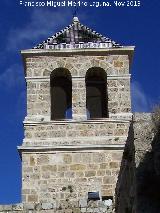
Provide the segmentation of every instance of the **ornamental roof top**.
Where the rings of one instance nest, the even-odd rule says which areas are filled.
[[[87,48],[117,48],[124,47],[109,38],[105,37],[102,35],[84,25],[82,25],[79,21],[78,17],[73,17],[72,24],[71,24],[47,39],[41,43],[34,47],[34,49],[63,49],[68,48],[66,49]]]

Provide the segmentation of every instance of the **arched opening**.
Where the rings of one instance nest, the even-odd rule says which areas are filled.
[[[86,99],[87,117],[88,119],[99,118],[104,118],[108,117],[108,104],[107,85],[107,77],[105,72],[102,68],[94,67],[95,68],[91,68],[87,71],[85,80],[86,84]]]
[[[50,79],[50,83],[51,101],[51,120],[64,119],[71,119],[72,117],[72,83],[71,76],[70,72],[66,69],[62,68],[56,68],[51,74]]]

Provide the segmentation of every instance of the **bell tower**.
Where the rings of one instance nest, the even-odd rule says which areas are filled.
[[[55,203],[55,208],[65,207],[67,201],[81,206],[85,206],[89,200],[96,200],[114,199],[116,184],[121,164],[122,156],[127,138],[130,121],[132,116],[131,109],[130,86],[130,66],[134,50],[133,46],[123,46],[87,27],[79,22],[78,17],[74,17],[72,23],[61,31],[50,37],[32,49],[21,51],[24,63],[25,75],[27,87],[27,115],[24,121],[24,126],[25,136],[22,146],[19,147],[22,157],[22,185],[23,203],[29,203],[50,202]]]

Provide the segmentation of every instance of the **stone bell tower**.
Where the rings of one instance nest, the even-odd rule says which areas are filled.
[[[75,204],[78,200],[79,205],[84,205],[88,200],[105,199],[114,199],[116,185],[124,148],[126,141],[131,117],[130,78],[129,70],[134,50],[133,46],[122,46],[87,27],[81,24],[77,17],[74,17],[71,24],[32,49],[20,51],[23,57],[27,87],[27,115],[24,121],[25,136],[22,146],[19,147],[22,157],[22,185],[23,203],[36,202],[50,202],[55,203],[55,208],[64,207],[66,200]]]

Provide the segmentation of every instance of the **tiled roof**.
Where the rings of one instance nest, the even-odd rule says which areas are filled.
[[[109,38],[105,37],[93,30],[80,23],[77,17],[74,17],[73,20],[72,24],[68,26],[54,35],[50,37],[46,40],[34,47],[34,49],[52,49],[71,48],[117,48],[122,47],[121,45],[115,42]]]

